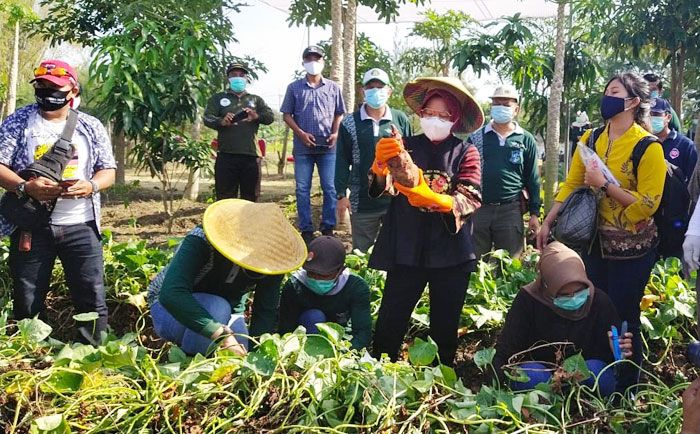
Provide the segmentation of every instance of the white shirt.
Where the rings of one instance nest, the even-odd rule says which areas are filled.
[[[27,133],[27,141],[30,153],[35,161],[47,152],[60,137],[67,121],[52,122],[45,119],[37,113],[29,122],[29,127]],[[70,225],[87,222],[95,219],[90,198],[72,199],[58,198],[50,219],[50,223],[56,225]],[[62,180],[68,180],[73,179],[88,180],[88,174],[89,148],[87,138],[75,130],[72,142],[75,151],[74,156],[67,164],[63,173]]]
[[[374,137],[379,137],[379,124],[381,120],[386,120],[391,121],[393,120],[391,111],[388,105],[385,105],[385,110],[383,116],[379,120],[373,119],[375,118],[370,117],[366,110],[365,103],[360,107],[360,118],[362,122],[367,119],[371,119],[373,123],[373,133]]]

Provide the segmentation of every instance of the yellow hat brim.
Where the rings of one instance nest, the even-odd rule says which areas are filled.
[[[214,203],[206,209],[203,219],[203,228],[206,236],[211,245],[226,258],[246,269],[268,275],[283,274],[298,269],[307,258],[307,248],[301,236],[285,217],[277,205],[272,203],[255,203],[240,199],[225,199]]]

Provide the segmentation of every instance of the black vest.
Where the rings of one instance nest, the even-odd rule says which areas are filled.
[[[402,193],[393,198],[370,259],[369,266],[376,269],[389,270],[395,265],[435,268],[450,267],[476,261],[476,257],[471,219],[467,220],[455,235],[455,219],[453,214],[447,213],[428,212],[412,206]],[[404,144],[415,164],[424,171],[424,176],[439,177],[446,182],[445,193],[451,195],[456,189],[457,184],[456,175],[470,145],[451,135],[440,144],[433,144],[423,133],[421,135],[405,138]]]

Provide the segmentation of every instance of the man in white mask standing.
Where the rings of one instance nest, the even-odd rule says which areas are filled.
[[[336,224],[336,194],[334,182],[336,151],[335,146],[341,121],[345,110],[341,89],[336,83],[322,76],[325,52],[320,47],[312,45],[304,49],[302,65],[306,71],[306,76],[289,84],[280,110],[284,120],[294,133],[293,155],[295,162],[295,172],[298,227],[306,243],[310,243],[314,236],[314,228],[311,215],[310,194],[314,165],[317,165],[323,196],[322,216],[320,230],[323,235],[332,235]]]
[[[520,256],[524,247],[524,235],[523,212],[529,212],[528,237],[533,239],[539,230],[540,196],[540,180],[538,170],[538,159],[536,142],[532,134],[523,129],[515,120],[520,110],[518,93],[514,87],[505,85],[497,88],[492,96],[491,121],[470,136],[468,141],[477,145],[482,157],[482,207],[475,212],[473,220],[477,254],[482,255],[494,249],[505,249],[514,257]],[[521,209],[524,194],[527,198],[527,209]]]

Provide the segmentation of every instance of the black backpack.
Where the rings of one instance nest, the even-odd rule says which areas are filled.
[[[663,258],[673,256],[682,258],[682,246],[689,219],[690,203],[690,197],[686,183],[684,182],[685,176],[682,170],[666,160],[667,169],[662,197],[658,208],[653,217],[658,230],[659,240],[657,251]],[[653,143],[659,142],[655,136],[645,136],[635,145],[631,157],[633,172],[636,178],[639,164],[647,148]],[[592,143],[595,143],[605,127],[600,127],[592,131],[593,139]]]

